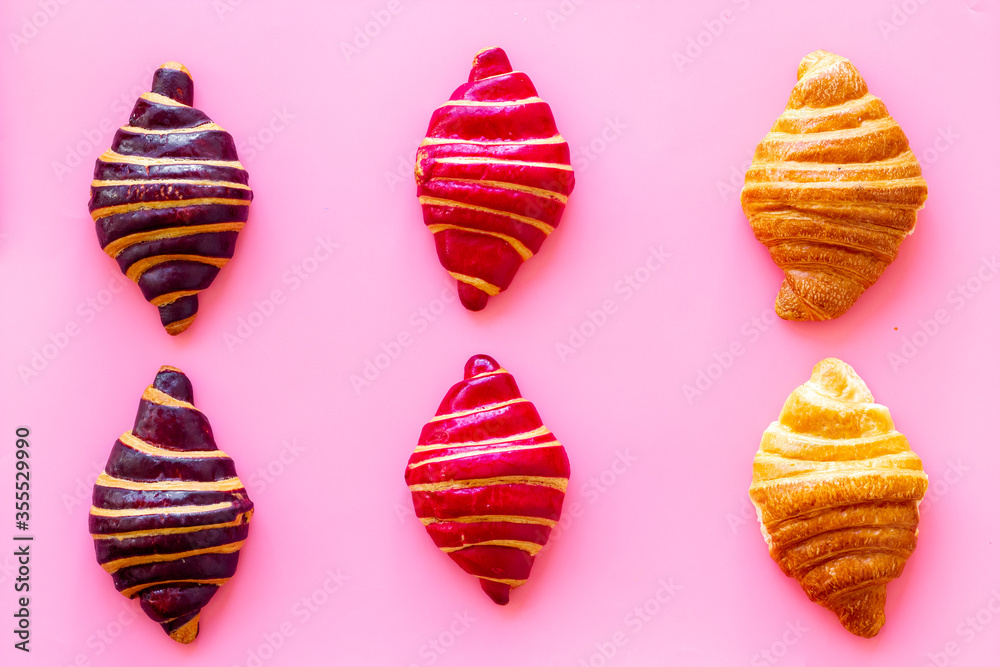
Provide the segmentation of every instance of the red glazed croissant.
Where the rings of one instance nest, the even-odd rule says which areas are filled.
[[[545,239],[558,224],[575,182],[567,143],[558,132],[550,107],[539,97],[529,77],[521,72],[514,72],[504,51],[496,47],[477,52],[470,76],[432,116],[426,137],[417,152],[415,174],[425,223],[435,237],[438,255],[443,267],[458,281],[459,297],[467,309],[477,311],[485,307],[489,297],[507,289],[520,265],[538,251]]]
[[[106,467],[95,485],[88,527],[95,541],[97,560],[112,575],[116,588],[128,598],[139,597],[143,611],[179,643],[190,643],[198,634],[200,613],[221,585],[234,575],[254,507],[236,473],[233,460],[217,448],[207,417],[192,404],[193,394],[189,379],[179,370],[165,365],[142,395],[134,427],[116,441]]]
[[[417,514],[435,543],[468,573],[478,577],[484,590],[496,604],[508,604],[510,590],[526,582],[536,554],[547,541],[552,528],[558,522],[570,472],[565,449],[542,422],[533,404],[522,397],[512,376],[488,355],[476,355],[467,362],[463,381],[450,388],[435,416],[423,428],[419,442],[409,460],[405,474]]]
[[[234,253],[237,236],[247,220],[252,194],[245,169],[239,161],[233,137],[200,111],[192,107],[194,84],[186,67],[170,61],[155,71],[151,92],[143,94],[135,104],[128,124],[117,131],[110,149],[97,159],[89,206],[101,246],[107,254],[116,259],[122,272],[138,284],[145,298],[159,309],[161,323],[172,336],[184,331],[194,319],[198,309],[198,292],[207,288]]]
[[[781,318],[792,320],[823,320],[841,317],[896,257],[902,240],[915,229],[917,211],[927,198],[927,185],[905,135],[879,98],[872,96],[859,72],[846,58],[820,50],[807,55],[799,65],[797,83],[782,114],[756,150],[740,199],[757,239],[769,249],[773,260],[786,274],[774,307]]]

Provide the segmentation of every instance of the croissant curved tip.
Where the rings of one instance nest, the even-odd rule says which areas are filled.
[[[480,578],[481,585],[484,591],[496,604],[503,606],[508,604],[511,589],[511,585]]]
[[[797,73],[797,78],[800,79],[813,70],[831,61],[843,59],[843,57],[821,49],[807,54],[800,62]]]
[[[818,386],[822,392],[832,397],[859,402],[873,402],[874,399],[866,384],[853,368],[848,364],[840,359],[831,357],[822,360],[814,366],[810,380],[814,384]]]
[[[497,371],[502,369],[501,365],[493,358],[484,354],[477,354],[470,358],[465,365],[464,374],[465,379],[469,379],[478,375]]]
[[[193,387],[188,377],[180,370],[174,367],[168,366],[162,366],[157,373],[152,385],[156,389],[178,400],[185,401],[189,403],[193,403]]]
[[[461,302],[466,309],[475,312],[483,310],[487,304],[489,295],[476,287],[460,281],[458,284],[458,293]]]
[[[183,644],[189,644],[199,635],[199,624],[200,614],[194,616],[192,619],[180,627],[168,632],[169,636],[176,641]]]
[[[502,48],[494,46],[483,49],[475,54],[469,80],[471,82],[502,74],[510,73],[512,70],[508,57]]]
[[[179,71],[191,77],[190,71],[182,64],[178,62],[174,61],[168,61],[161,65],[158,69],[163,70],[172,70]]]
[[[867,586],[847,597],[840,599],[835,610],[843,627],[855,635],[864,638],[870,638],[876,636],[885,623],[886,585]]]
[[[195,315],[164,325],[164,329],[172,336],[176,336],[186,330],[193,322],[195,318]]]

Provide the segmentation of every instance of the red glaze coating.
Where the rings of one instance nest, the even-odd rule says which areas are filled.
[[[425,223],[434,234],[439,258],[445,269],[458,280],[460,299],[469,310],[482,310],[489,297],[507,289],[520,265],[534,254],[559,222],[575,182],[567,143],[559,134],[549,105],[538,98],[536,90],[526,74],[513,71],[504,50],[494,47],[477,53],[469,79],[432,116],[425,139],[418,150],[415,172]]]
[[[522,398],[513,377],[488,355],[476,355],[465,364],[465,379],[449,389],[435,416],[424,427],[417,447],[409,460],[405,474],[417,514],[437,546],[443,550],[468,573],[478,577],[484,590],[498,604],[508,604],[510,589],[526,583],[535,555],[547,541],[552,528],[559,519],[570,470],[565,449],[543,424],[533,404]]]

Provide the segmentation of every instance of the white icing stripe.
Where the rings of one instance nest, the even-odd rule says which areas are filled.
[[[475,441],[470,441],[416,446],[414,453],[420,452],[446,449],[476,446],[484,446],[526,440],[552,434],[547,427],[543,426],[531,431],[524,432],[509,436],[493,438]]]
[[[195,410],[199,410],[192,403],[175,398],[150,385],[145,389],[141,398],[153,403],[173,407],[177,407]]]
[[[233,502],[221,502],[207,505],[184,505],[158,508],[124,509],[109,509],[92,506],[90,514],[94,516],[114,518],[123,518],[164,515],[182,515],[213,512],[233,507]]]
[[[135,436],[131,430],[120,436],[119,440],[128,447],[138,452],[151,456],[163,458],[192,459],[206,459],[217,458],[228,459],[229,457],[223,452],[219,450],[205,451],[179,451],[162,448],[155,446],[144,441]]]
[[[412,469],[434,463],[438,463],[468,458],[493,455],[518,451],[556,447],[562,447],[561,443],[557,440],[553,440],[538,444],[504,447],[483,451],[465,452],[443,456],[430,458],[414,463],[409,464],[408,468]]]
[[[171,579],[152,582],[147,582],[125,589],[121,591],[122,595],[131,599],[144,590],[151,587],[178,584],[212,585],[220,587],[231,578],[204,579]]]
[[[241,550],[244,540],[226,544],[181,552],[157,554],[147,554],[109,561],[101,564],[102,568],[112,574],[124,568],[133,567],[182,560],[203,555],[222,554],[229,554]]]
[[[178,134],[193,133],[209,131],[215,131],[226,132],[222,127],[213,122],[208,122],[198,126],[181,128],[159,129],[150,129],[127,125],[120,128],[121,130],[136,134],[154,134],[159,135]]]
[[[100,218],[131,212],[147,210],[155,210],[196,206],[218,205],[231,206],[249,206],[251,202],[247,199],[241,199],[217,197],[194,198],[170,200],[142,201],[104,207],[96,209],[91,212],[93,218],[96,222]]]
[[[109,149],[98,158],[101,162],[112,163],[134,164],[143,166],[172,165],[215,166],[232,168],[246,171],[239,161],[210,160],[197,158],[149,157],[120,154],[112,149]]]
[[[161,491],[166,492],[226,492],[239,490],[244,488],[238,477],[231,477],[209,482],[176,480],[138,481],[117,478],[102,472],[96,480],[95,485],[100,487],[149,492]]]
[[[429,180],[429,183],[439,182],[456,183],[461,183],[473,185],[507,190],[529,194],[558,201],[563,204],[568,203],[568,196],[551,190],[539,188],[503,181],[469,179],[463,178],[436,177]]]
[[[539,138],[498,140],[477,140],[453,138],[427,137],[421,142],[420,146],[433,145],[464,144],[491,146],[530,145],[550,145],[567,143],[560,133],[549,137]]]
[[[470,285],[482,291],[490,296],[495,296],[502,291],[499,287],[492,284],[480,278],[466,275],[451,271],[447,271],[451,276],[460,282]]]
[[[413,484],[408,487],[412,493],[431,493],[455,490],[479,488],[504,485],[520,485],[541,486],[556,489],[565,493],[568,485],[568,478],[562,477],[522,475],[509,475],[485,478],[465,479],[427,483]]]
[[[417,198],[422,206],[436,206],[448,208],[456,208],[509,218],[527,225],[534,227],[546,235],[550,234],[554,228],[545,222],[529,217],[506,211],[466,203],[453,200],[421,195]],[[468,231],[482,231],[486,233],[493,233],[483,230],[471,229]]]
[[[490,101],[468,100],[449,100],[442,104],[440,108],[452,106],[459,107],[500,107],[544,103],[540,97],[534,96],[532,97],[510,100],[496,100]]]
[[[140,98],[150,102],[163,105],[190,108],[188,105],[179,102],[173,99],[158,93],[150,92],[146,92],[141,95]]]
[[[554,520],[534,516],[512,515],[469,515],[458,517],[448,518],[426,517],[421,517],[420,520],[425,526],[438,523],[484,523],[489,522],[523,524],[537,525],[553,527],[558,523]]]
[[[503,166],[523,166],[556,169],[567,171],[574,171],[570,165],[559,163],[540,162],[516,160],[507,160],[498,158],[486,157],[442,157],[433,159],[437,162],[445,164],[493,164]]]
[[[466,416],[513,405],[519,403],[525,403],[530,401],[522,397],[518,397],[510,400],[479,406],[475,408],[434,416],[427,422],[429,423]],[[506,373],[506,371],[501,372]]]
[[[493,237],[503,241],[512,247],[525,262],[533,256],[533,252],[517,239],[509,235],[497,232],[451,224],[433,224],[427,226],[432,234],[450,230],[482,235]]]
[[[533,556],[537,554],[543,547],[543,545],[528,541],[520,540],[512,540],[496,539],[460,545],[453,547],[438,547],[445,553],[451,553],[472,547],[487,546],[506,547],[519,549],[528,553]]]
[[[148,185],[157,185],[166,186],[185,185],[228,188],[232,189],[251,190],[250,186],[240,183],[229,181],[218,181],[195,179],[134,179],[132,180],[96,180],[92,181],[91,186],[96,188],[101,187],[133,186]]]

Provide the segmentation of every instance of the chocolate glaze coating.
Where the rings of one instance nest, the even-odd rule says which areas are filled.
[[[239,162],[234,139],[201,111],[193,108],[193,81],[188,70],[178,63],[167,63],[155,72],[151,91],[137,100],[128,125],[117,130],[110,149],[97,159],[89,206],[101,247],[118,262],[123,273],[138,283],[145,298],[158,307],[162,324],[172,336],[189,327],[198,310],[197,293],[207,288],[234,253],[237,235],[245,224],[253,195],[248,186],[248,174]]]
[[[143,610],[176,640],[187,644],[198,635],[200,611],[222,583],[234,575],[254,507],[238,477],[232,459],[218,451],[207,417],[193,406],[193,390],[187,377],[175,368],[163,367],[141,399],[133,430],[122,435],[113,446],[106,468],[95,484],[89,527],[95,541],[96,560],[112,575],[117,590],[130,597],[139,597]]]

